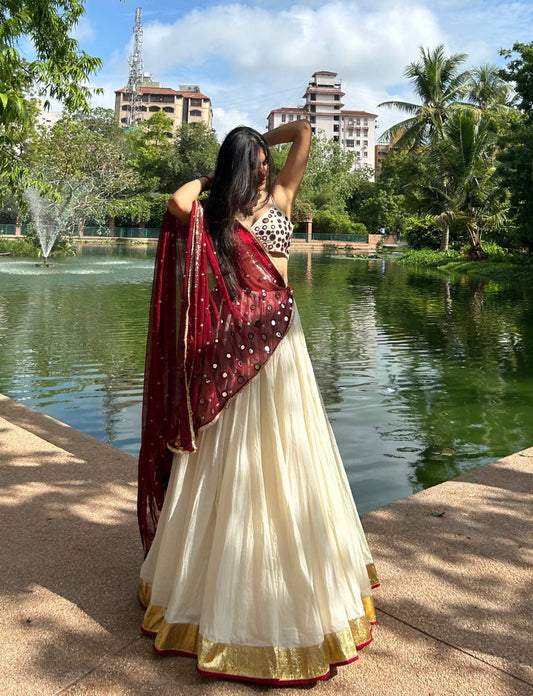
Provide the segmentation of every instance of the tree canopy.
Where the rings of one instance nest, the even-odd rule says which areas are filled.
[[[88,110],[88,99],[91,93],[86,84],[90,76],[101,67],[103,61],[80,50],[78,42],[72,37],[73,30],[84,13],[84,0],[8,0],[0,3],[0,195],[15,191],[19,193],[29,180],[29,172],[19,160],[21,146],[33,128],[36,98],[42,98],[44,108],[48,107],[51,99],[57,99],[69,111]],[[26,59],[21,49],[22,42],[29,42],[33,50],[34,59]]]

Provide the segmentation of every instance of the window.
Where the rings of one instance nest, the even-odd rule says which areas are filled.
[[[360,118],[356,118],[356,125],[360,125]]]
[[[357,129],[356,130],[356,137],[360,137],[361,135],[361,129],[359,128]]]
[[[340,101],[340,95],[336,95],[338,94],[334,95],[334,100],[336,101]]]
[[[289,122],[292,122],[294,120],[294,116],[293,114],[289,114]]]
[[[357,139],[356,144],[360,146],[360,141],[361,140]]]
[[[301,118],[300,114],[299,116],[298,114],[296,117],[297,120],[300,120]]]
[[[197,98],[191,98],[191,106],[197,107],[201,107],[202,105],[202,100]]]
[[[199,117],[201,116],[201,111],[196,109],[194,109],[190,111],[190,115],[192,116]]]
[[[338,124],[334,124],[333,127],[333,131],[335,132],[339,132],[339,126]]]
[[[334,110],[340,110],[340,105],[334,105]]]
[[[156,106],[150,106],[149,108],[149,112],[156,112],[160,111],[160,108]]]
[[[340,119],[339,115],[334,115],[333,120],[335,121],[339,121],[339,117]]]
[[[310,110],[313,114],[314,113],[316,112],[316,106],[314,105],[310,105]]]
[[[310,97],[310,101],[316,101],[316,94],[311,94]]]
[[[366,151],[364,152],[363,153],[363,157],[368,157],[368,152]]]
[[[123,105],[122,107],[122,111],[130,111],[130,105]]]
[[[368,119],[366,118],[364,118],[364,125],[367,126],[368,126]]]
[[[310,121],[312,124],[316,123],[316,118],[315,116],[311,116],[310,119]]]
[[[357,157],[360,157],[361,154],[360,151],[357,151],[356,154]]]
[[[349,148],[353,148],[354,146],[354,141],[353,139],[350,139],[346,140],[346,146]]]
[[[147,111],[147,107],[143,105],[142,104],[139,108],[139,110],[145,112]]]
[[[127,123],[127,118],[125,117],[121,119],[121,123],[125,123],[123,124]]]
[[[364,146],[368,146],[368,140],[364,140],[363,144]]]
[[[287,115],[283,114],[282,113],[281,118],[282,123],[285,123],[286,121],[286,116]]]
[[[174,113],[174,108],[172,107],[163,107],[163,111],[167,113]]]
[[[364,128],[366,129],[363,129],[363,133],[364,137],[368,137],[368,128]]]
[[[339,141],[339,136],[334,136],[333,139],[334,142],[338,143]]]
[[[313,135],[316,134],[316,129],[313,125],[312,127],[312,133]]]

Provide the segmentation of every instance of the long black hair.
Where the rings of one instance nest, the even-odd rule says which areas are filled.
[[[204,211],[209,233],[213,240],[220,267],[230,295],[234,297],[236,292],[237,280],[235,269],[234,225],[236,216],[250,217],[259,197],[258,189],[264,179],[261,169],[261,154],[265,155],[268,161],[267,190],[270,190],[273,170],[269,148],[263,136],[252,128],[241,126],[232,130],[226,137],[220,148],[209,197],[204,204]]]

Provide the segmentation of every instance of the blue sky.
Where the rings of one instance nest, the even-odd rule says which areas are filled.
[[[104,89],[104,94],[94,98],[94,106],[114,107],[114,90],[126,85],[136,6],[142,8],[144,35],[143,53],[144,69],[165,86],[177,88],[179,84],[199,84],[202,91],[211,98],[214,111],[214,126],[220,138],[233,126],[244,123],[264,131],[267,114],[273,108],[298,105],[313,72],[322,69],[336,71],[343,84],[345,108],[366,110],[378,114],[378,134],[398,119],[390,110],[377,108],[377,104],[388,99],[410,99],[409,85],[403,78],[403,70],[408,63],[417,59],[419,46],[432,47],[443,42],[448,52],[468,53],[468,65],[487,63],[503,64],[498,49],[511,47],[515,41],[530,42],[533,36],[533,5],[530,1],[460,0],[374,0],[315,2],[297,2],[272,0],[268,3],[206,0],[198,4],[167,0],[86,0],[86,15],[77,29],[77,37],[83,50],[104,59],[103,69],[93,80],[93,85]]]

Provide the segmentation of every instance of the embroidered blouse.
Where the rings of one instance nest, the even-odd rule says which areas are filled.
[[[254,234],[269,252],[277,252],[283,254],[288,260],[293,229],[293,225],[286,215],[276,204],[272,198],[272,203],[269,209],[263,214],[258,219],[251,228]]]

